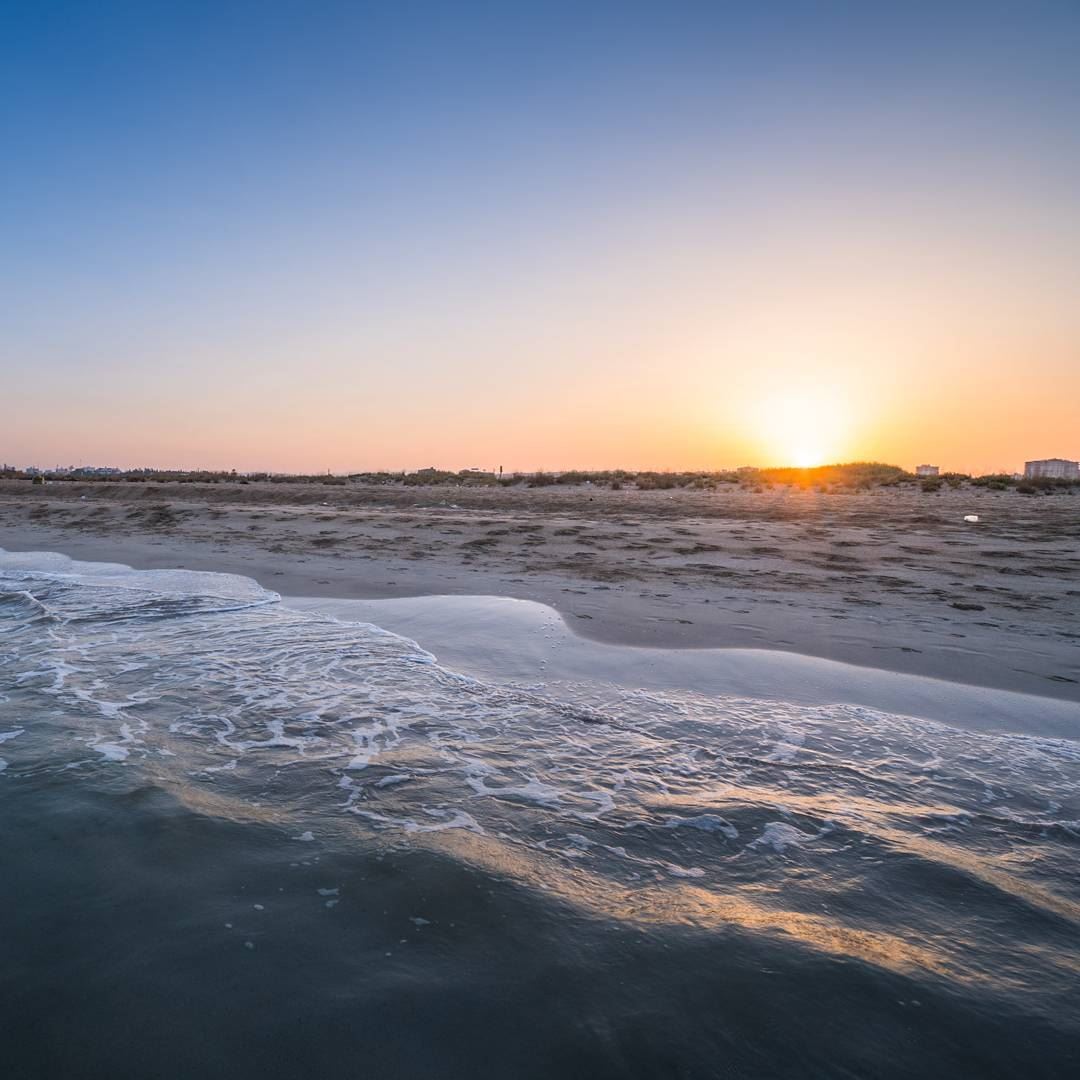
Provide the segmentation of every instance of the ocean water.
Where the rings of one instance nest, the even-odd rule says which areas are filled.
[[[1071,1077],[1080,1069],[1080,741],[973,731],[869,708],[591,686],[498,686],[445,669],[417,644],[374,627],[292,609],[244,577],[71,563],[60,556],[0,554],[0,1044],[10,1077]]]

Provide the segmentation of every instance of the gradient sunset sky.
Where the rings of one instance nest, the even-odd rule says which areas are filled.
[[[1025,458],[1080,454],[1080,2],[948,3],[431,2],[26,2],[0,6],[0,460],[39,465],[77,463],[317,471],[429,466],[709,468],[862,459],[980,471],[1017,469]]]

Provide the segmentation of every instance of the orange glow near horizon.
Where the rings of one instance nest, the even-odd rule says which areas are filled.
[[[753,434],[761,446],[760,461],[772,465],[806,468],[852,459],[853,451],[849,441],[850,421],[838,396],[826,390],[795,390],[760,400],[751,411],[757,420]]]

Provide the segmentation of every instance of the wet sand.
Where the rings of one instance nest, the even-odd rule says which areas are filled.
[[[363,599],[443,595],[498,595],[536,601],[556,609],[574,633],[599,642],[659,648],[744,648],[784,650],[867,667],[1080,701],[1080,497],[1039,497],[969,488],[926,494],[914,487],[832,494],[794,489],[644,492],[593,488],[422,488],[254,483],[247,485],[61,483],[35,487],[24,481],[0,481],[0,546],[9,550],[54,550],[82,559],[120,562],[139,568],[176,567],[242,573],[285,595]],[[965,523],[964,514],[979,514],[979,524]]]

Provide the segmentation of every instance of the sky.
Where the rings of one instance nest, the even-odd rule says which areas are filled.
[[[602,2],[228,2],[0,0],[0,459],[20,465],[86,464],[289,471],[486,467],[710,469],[868,459],[979,472],[1016,470],[1028,457],[1080,457],[1080,4],[1061,2]]]

